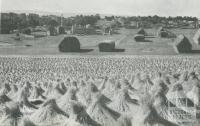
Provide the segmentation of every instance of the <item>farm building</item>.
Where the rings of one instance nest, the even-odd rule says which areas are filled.
[[[98,45],[100,53],[101,52],[112,52],[115,48],[115,42],[111,40],[106,40],[102,42]]]
[[[79,40],[75,37],[65,37],[61,42],[59,45],[59,47],[58,47],[60,52],[76,52],[80,51],[80,44]]]
[[[199,45],[200,43],[200,29],[198,29],[197,32],[196,32],[194,37],[193,38],[194,42]]]
[[[179,53],[187,53],[192,51],[192,45],[189,40],[188,38],[183,35],[179,35],[175,41],[174,45],[173,45],[176,52]]]

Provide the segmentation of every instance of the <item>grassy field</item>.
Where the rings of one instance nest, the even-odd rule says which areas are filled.
[[[173,42],[173,39],[165,39],[156,37],[152,37],[146,38],[146,42],[139,42],[139,43],[134,40],[134,36],[137,32],[137,29],[120,29],[118,34],[113,35],[111,36],[107,35],[105,36],[99,35],[77,36],[81,44],[82,49],[92,49],[94,50],[89,52],[75,53],[60,53],[58,50],[58,46],[61,41],[64,37],[65,35],[54,36],[50,36],[41,38],[24,38],[20,41],[13,40],[14,34],[4,35],[0,35],[0,54],[5,55],[60,55],[72,54],[79,55],[110,55],[108,54],[115,55],[120,55],[118,54],[127,55],[177,55],[174,50],[172,46]],[[116,41],[117,45],[116,45],[118,49],[125,49],[125,52],[121,52],[103,53],[98,51],[98,49],[97,44],[104,40],[112,40]],[[192,39],[196,31],[195,29],[171,29],[171,31],[177,35],[182,34],[183,34],[188,37],[190,41],[193,45],[193,49],[196,50],[200,50],[200,46],[198,46],[194,44]],[[156,36],[156,29],[146,29],[147,33],[152,36]]]

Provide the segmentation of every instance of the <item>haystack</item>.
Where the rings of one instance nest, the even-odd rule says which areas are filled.
[[[142,34],[138,34],[134,35],[134,38],[136,42],[143,42],[145,40],[145,36]]]
[[[199,45],[200,43],[200,29],[198,29],[193,38],[194,42]]]
[[[37,125],[54,125],[62,123],[63,121],[67,119],[68,116],[69,118],[68,114],[67,114],[60,109],[57,105],[55,99],[51,99],[47,101],[44,104],[30,116],[31,121]]]
[[[142,28],[140,28],[137,33],[137,34],[144,35],[144,36],[147,35],[146,31]]]
[[[81,47],[79,40],[75,37],[65,37],[61,42],[59,45],[59,47],[58,47],[60,52],[79,52],[80,50],[80,45]]]
[[[75,102],[71,102],[70,117],[66,124],[64,125],[69,126],[75,126],[71,124],[77,123],[81,126],[100,126],[100,124],[99,124],[95,121],[91,119],[91,118],[87,113],[84,106],[83,107],[80,103],[73,101]],[[75,123],[72,123],[73,122]]]
[[[157,36],[161,37],[162,38],[175,38],[176,36],[176,34],[172,33],[172,32],[161,27],[160,27],[157,32]]]
[[[131,114],[136,112],[138,108],[139,105],[137,100],[131,98],[128,93],[128,89],[121,89],[119,93],[118,91],[118,94],[109,105],[109,107],[116,111],[122,113],[120,114],[124,114],[131,115]]]
[[[188,53],[192,51],[192,45],[188,39],[188,38],[183,35],[179,35],[175,41],[174,45],[173,45],[176,52],[177,53]]]
[[[121,115],[108,107],[106,105],[102,100],[102,95],[98,94],[97,95],[93,95],[92,102],[89,106],[87,110],[88,114],[92,117],[91,118],[103,126],[108,126],[115,125],[117,120],[120,116]]]
[[[99,46],[99,51],[102,52],[110,52],[114,51],[115,47],[115,42],[113,41],[107,40],[105,41],[104,41],[100,43],[99,42],[98,48]]]

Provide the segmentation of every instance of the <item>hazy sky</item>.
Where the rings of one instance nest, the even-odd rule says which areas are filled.
[[[125,15],[150,15],[171,16],[196,16],[200,18],[200,0],[0,0],[2,3],[1,7],[2,11],[9,10],[35,10],[52,12],[75,13],[95,13]]]

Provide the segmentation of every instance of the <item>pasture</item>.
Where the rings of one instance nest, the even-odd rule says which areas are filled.
[[[81,48],[83,49],[83,52],[77,53],[60,53],[58,50],[58,46],[61,41],[66,35],[52,36],[37,38],[22,38],[22,40],[18,41],[17,41],[12,38],[16,35],[12,34],[6,35],[1,34],[0,37],[0,54],[5,55],[59,55],[63,55],[70,54],[77,55],[110,55],[108,54],[115,55],[176,55],[176,54],[172,46],[174,39],[162,38],[157,37],[156,34],[156,29],[145,29],[149,36],[145,38],[145,42],[137,42],[134,40],[134,36],[137,32],[137,29],[119,29],[118,34],[110,35],[112,36],[107,35],[103,36],[104,35],[94,35],[76,36],[79,40],[81,44]],[[106,53],[102,52],[100,53],[98,49],[98,44],[105,40],[114,40],[116,43],[116,48],[119,49],[125,49],[125,52],[108,52]],[[198,46],[194,43],[192,39],[196,31],[196,29],[170,29],[170,31],[171,31],[177,35],[183,34],[187,37],[188,37],[190,41],[193,45],[193,49],[196,50],[200,50],[200,46]]]

